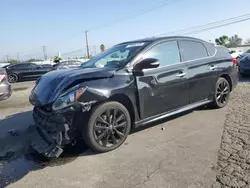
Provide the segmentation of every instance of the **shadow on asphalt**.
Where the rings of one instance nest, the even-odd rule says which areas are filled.
[[[29,112],[20,113],[7,117],[0,121],[0,179],[0,187],[4,187],[21,179],[31,171],[39,170],[44,168],[50,165],[50,167],[63,165],[71,162],[79,156],[95,155],[95,153],[87,150],[86,145],[82,142],[70,147],[65,148],[63,155],[57,159],[49,159],[42,156],[29,147],[30,145],[30,137],[28,129],[30,125],[34,124],[31,111],[27,111]]]
[[[29,139],[30,137],[28,129],[30,125],[34,124],[31,111],[27,111],[29,112],[20,113],[10,116],[4,119],[0,123],[0,130],[1,128],[0,137],[0,187],[4,187],[21,179],[31,171],[34,171],[42,169],[48,166],[52,167],[55,166],[60,166],[71,162],[79,157],[99,154],[89,150],[83,141],[79,142],[75,145],[64,148],[64,151],[60,158],[54,159],[49,159],[44,157],[40,155],[29,147],[30,143]],[[132,134],[172,120],[181,116],[186,115],[194,111],[191,110],[186,112],[160,120],[156,122],[135,129],[130,133]],[[208,107],[202,107],[195,110],[208,110]]]

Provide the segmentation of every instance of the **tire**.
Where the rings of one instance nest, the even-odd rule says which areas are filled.
[[[18,76],[15,74],[10,74],[9,73],[8,78],[9,83],[14,83],[18,82]]]
[[[130,132],[131,126],[131,120],[130,115],[127,109],[121,103],[115,102],[107,102],[97,106],[93,108],[92,113],[91,113],[87,124],[82,129],[82,135],[85,142],[90,148],[97,152],[107,152],[115,149],[122,145],[125,140]]]
[[[217,82],[215,86],[214,98],[212,104],[211,102],[211,107],[216,108],[222,108],[226,106],[229,100],[230,96],[230,85],[228,81],[225,78],[221,77],[217,80]]]

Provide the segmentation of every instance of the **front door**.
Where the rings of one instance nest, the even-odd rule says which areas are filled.
[[[187,63],[188,67],[188,71],[187,72],[189,76],[190,90],[190,103],[193,103],[208,99],[214,91],[215,86],[217,79],[217,64],[215,60],[211,56],[215,54],[209,54],[208,51],[203,43],[195,41],[184,40],[180,40],[179,45],[183,61]]]
[[[159,60],[160,65],[158,68],[150,69],[144,69],[141,73],[137,74],[135,72],[139,99],[138,97],[139,102],[141,119],[143,119],[157,115],[174,110],[189,104],[189,90],[187,68],[186,64],[180,62],[180,55],[177,43],[176,41],[167,41],[156,44],[151,48],[143,54],[143,59],[148,58],[154,58]]]

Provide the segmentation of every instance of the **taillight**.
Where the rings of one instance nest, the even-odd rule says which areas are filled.
[[[7,80],[7,77],[5,73],[0,73],[0,83],[5,80]]]
[[[237,59],[236,58],[232,58],[231,60],[236,67],[238,63],[237,64]]]

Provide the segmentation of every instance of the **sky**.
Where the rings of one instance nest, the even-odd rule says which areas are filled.
[[[248,0],[181,0],[81,0],[0,0],[0,60],[6,59],[7,55],[11,58],[17,59],[17,52],[20,59],[37,58],[43,58],[42,46],[47,46],[46,49],[49,57],[54,56],[59,52],[63,55],[82,56],[86,55],[85,31],[88,30],[89,43],[92,54],[98,53],[102,43],[107,47],[109,47],[120,42],[154,36],[161,34],[222,20],[250,13],[250,1]],[[214,41],[215,38],[225,34],[230,36],[237,34],[244,39],[250,38],[250,19],[248,21],[191,35],[209,41]]]

